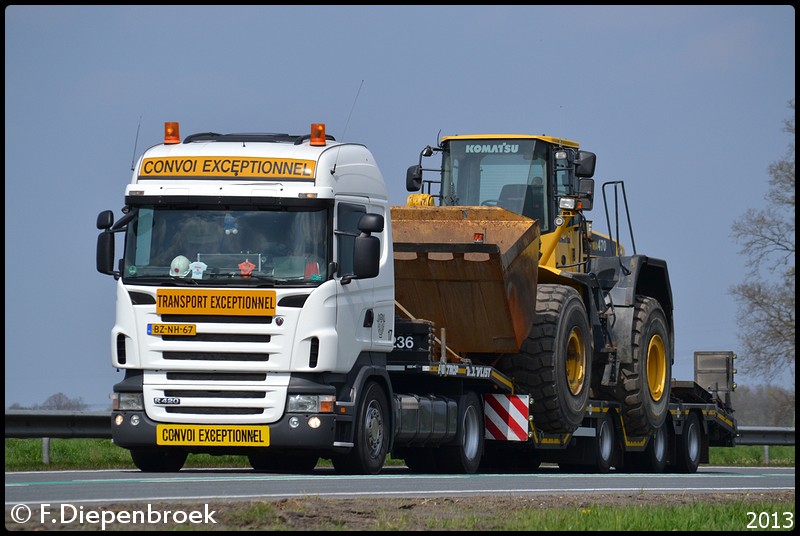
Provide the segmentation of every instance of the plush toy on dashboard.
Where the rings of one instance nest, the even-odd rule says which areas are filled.
[[[238,224],[236,220],[233,216],[228,213],[224,217],[224,231],[226,235],[238,234]]]

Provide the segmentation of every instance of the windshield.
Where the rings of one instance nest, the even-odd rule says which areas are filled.
[[[547,178],[548,145],[535,139],[509,139],[469,140],[456,139],[448,141],[442,154],[443,179],[441,189],[443,205],[456,206],[500,206],[516,213],[539,220],[543,232],[549,231],[549,209],[547,201],[549,197],[546,190]]]
[[[126,282],[162,284],[167,281],[177,284],[285,284],[317,285],[327,279],[329,249],[328,232],[329,212],[327,208],[244,208],[196,207],[187,208],[154,206],[139,206],[127,229],[123,276]]]

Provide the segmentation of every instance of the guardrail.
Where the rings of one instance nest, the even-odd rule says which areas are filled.
[[[111,438],[111,412],[87,412],[60,410],[5,410],[5,438]],[[795,445],[795,427],[771,427],[739,426],[736,445],[778,445],[791,446]]]

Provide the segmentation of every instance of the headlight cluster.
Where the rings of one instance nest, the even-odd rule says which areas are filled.
[[[294,413],[333,413],[335,405],[335,395],[316,395],[294,394],[288,396],[287,412]]]
[[[112,409],[116,411],[135,410],[144,410],[143,397],[143,393],[112,393],[111,397],[112,403]]]

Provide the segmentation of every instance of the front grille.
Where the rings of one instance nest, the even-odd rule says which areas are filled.
[[[205,323],[225,323],[248,324],[271,324],[273,316],[233,316],[211,315],[194,315],[172,314],[165,314],[160,316],[163,322],[186,323],[204,324]]]
[[[238,361],[261,362],[267,362],[269,359],[269,354],[263,353],[239,353],[217,352],[163,352],[163,358],[166,360],[182,360],[205,361]]]
[[[165,335],[161,336],[162,340],[167,341],[218,342],[270,343],[271,339],[271,335],[251,334],[208,333],[199,333],[194,336],[172,335]]]
[[[167,372],[166,376],[167,380],[178,381],[224,381],[257,382],[264,382],[267,376],[266,373],[237,373],[215,372]]]
[[[264,408],[232,407],[189,407],[171,406],[166,408],[166,412],[170,414],[191,414],[214,415],[260,415],[264,413]]]
[[[212,390],[196,390],[174,389],[164,390],[164,397],[196,398],[265,398],[267,394],[263,391],[234,391]]]

